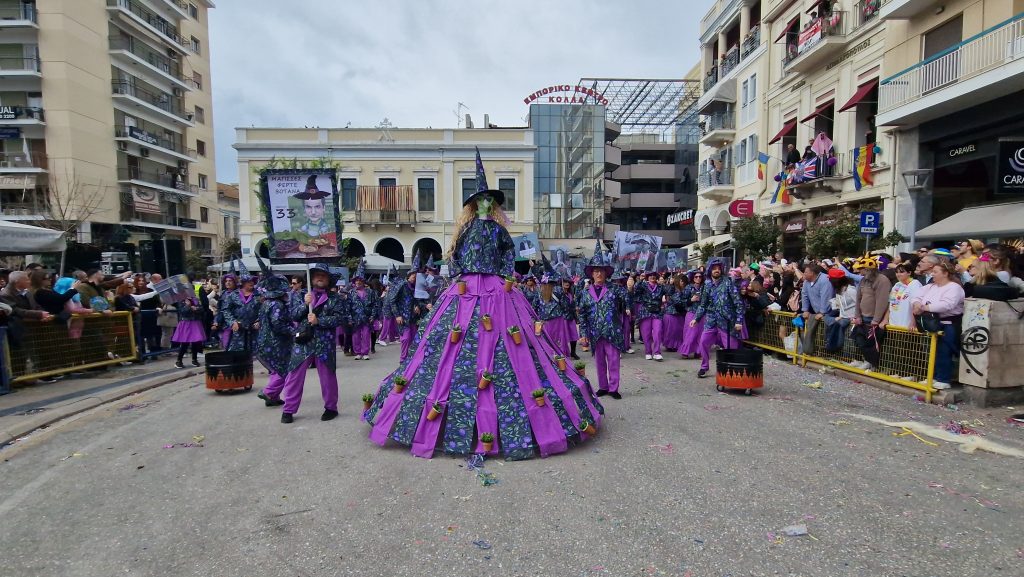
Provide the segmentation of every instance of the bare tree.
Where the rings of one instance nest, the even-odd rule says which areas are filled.
[[[82,223],[89,221],[97,214],[104,211],[102,205],[108,194],[117,194],[117,187],[106,184],[101,180],[94,183],[83,180],[74,170],[70,163],[63,163],[62,170],[51,161],[49,168],[48,183],[43,201],[45,220],[38,222],[42,226],[65,233],[65,238],[79,233]],[[60,270],[63,275],[65,256],[62,252]]]

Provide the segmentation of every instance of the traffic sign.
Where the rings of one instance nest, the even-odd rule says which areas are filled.
[[[878,234],[881,224],[881,216],[879,212],[864,211],[860,213],[860,233],[866,235],[871,235]]]

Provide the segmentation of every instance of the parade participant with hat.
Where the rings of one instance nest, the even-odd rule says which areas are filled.
[[[704,274],[698,270],[692,270],[687,275],[690,281],[683,290],[680,300],[687,306],[683,325],[684,329],[682,341],[679,350],[681,358],[695,358],[699,353],[700,338],[703,333],[704,319],[695,320],[696,312],[699,306],[704,283]]]
[[[381,280],[385,287],[381,297],[381,307],[382,327],[376,345],[385,346],[399,340],[400,335],[395,318],[396,315],[391,304],[395,292],[400,288],[403,283],[396,265],[393,265],[386,276]]]
[[[196,295],[192,294],[184,300],[174,304],[178,317],[178,323],[171,338],[172,343],[179,345],[179,349],[175,367],[184,368],[183,359],[186,352],[191,346],[191,364],[196,367],[200,366],[197,353],[202,352],[206,337],[202,319],[203,311],[200,300]]]
[[[701,365],[697,377],[704,378],[709,370],[711,346],[716,345],[724,349],[734,349],[740,346],[739,334],[742,330],[742,320],[744,312],[742,300],[735,284],[724,274],[725,264],[720,257],[711,257],[706,266],[711,278],[705,281],[698,306],[690,323],[690,328],[694,328],[700,320],[704,320],[704,327],[700,337],[699,350],[701,357]]]
[[[380,298],[375,291],[369,289],[366,284],[365,262],[361,258],[352,280],[352,288],[349,292],[348,307],[348,318],[352,327],[353,348],[355,355],[355,360],[368,360],[372,342],[371,325],[374,321],[380,318],[381,310]]]
[[[250,274],[243,262],[239,259],[239,280],[240,288],[225,295],[222,300],[223,304],[218,310],[223,311],[224,326],[230,333],[226,351],[251,351],[256,337],[256,328],[254,324],[257,320],[260,304],[255,292],[256,277]]]
[[[538,290],[537,304],[535,308],[538,320],[543,323],[543,332],[549,339],[559,353],[565,356],[569,351],[569,331],[565,311],[568,304],[564,299],[564,295],[556,294],[556,288],[560,283],[560,277],[546,257],[542,255],[545,272],[541,280],[541,284]]]
[[[563,302],[563,316],[566,322],[568,333],[570,352],[570,357],[575,360],[579,360],[577,353],[577,344],[579,337],[577,325],[576,304],[578,292],[583,283],[578,281],[578,285],[574,283],[572,278],[562,276],[560,284],[560,290],[558,293]]]
[[[331,277],[328,265],[320,263],[311,266],[311,287],[301,301],[291,301],[290,321],[299,323],[292,348],[283,394],[284,402],[281,423],[291,423],[300,406],[307,369],[312,365],[316,366],[324,403],[324,411],[320,420],[329,421],[338,415],[338,384],[336,372],[336,349],[335,330],[342,321],[345,313],[343,304],[338,296],[329,292]]]
[[[317,175],[309,175],[305,190],[294,195],[293,197],[303,201],[303,208],[306,220],[297,230],[314,237],[321,236],[333,232],[325,218],[326,208],[326,198],[330,196],[330,192],[319,190],[316,183]]]
[[[646,280],[636,284],[634,288],[633,297],[637,305],[637,319],[645,351],[645,359],[659,361],[664,360],[661,352],[661,343],[663,308],[665,297],[665,287],[658,283],[658,272],[650,271],[644,275]]]
[[[235,266],[235,260],[232,259],[230,265],[229,272],[222,276],[220,286],[220,293],[218,294],[217,309],[211,329],[214,330],[220,329],[220,341],[222,349],[228,350],[231,334],[230,326],[225,326],[224,313],[228,300],[228,295],[237,291],[238,279]]]
[[[619,390],[621,353],[628,349],[621,320],[630,316],[629,300],[623,289],[610,287],[606,282],[615,270],[611,265],[606,264],[599,248],[597,248],[593,257],[585,269],[585,274],[591,278],[593,282],[587,289],[581,292],[577,306],[579,313],[581,336],[580,341],[589,347],[595,359],[599,385],[598,396],[609,395],[616,399],[622,399]]]
[[[256,358],[268,370],[269,378],[266,387],[257,395],[269,407],[284,405],[280,396],[285,384],[285,378],[288,373],[290,357],[293,345],[294,327],[290,319],[289,310],[290,293],[288,280],[281,276],[275,275],[257,253],[256,257],[262,274],[256,288],[261,302],[258,320],[259,326],[253,351]]]
[[[438,447],[451,454],[491,453],[513,460],[558,453],[596,433],[604,413],[584,376],[566,368],[546,336],[532,331],[534,314],[526,299],[504,279],[512,274],[516,249],[507,229],[508,221],[502,209],[504,192],[487,187],[482,163],[477,156],[477,191],[465,200],[447,258],[449,271],[456,280],[439,298],[421,330],[421,337],[412,355],[382,382],[364,418],[371,425],[370,440],[382,445],[391,440],[411,447],[412,455],[430,458]]]
[[[395,316],[395,321],[400,333],[399,339],[401,344],[400,362],[404,362],[408,357],[410,348],[415,339],[419,324],[420,318],[425,310],[425,302],[416,298],[416,285],[418,280],[420,265],[420,256],[416,254],[404,280],[400,279],[396,276],[393,282],[395,289],[389,293],[389,306]]]
[[[622,329],[624,342],[626,347],[625,353],[630,354],[636,353],[631,344],[632,337],[634,302],[632,295],[629,289],[630,277],[623,271],[621,262],[613,254],[612,263],[613,271],[608,284],[609,288],[617,292],[622,298],[624,305],[620,313],[620,321]],[[600,245],[598,242],[597,252],[601,252]]]
[[[687,307],[683,294],[689,283],[687,277],[680,272],[671,279],[671,284],[664,285],[666,305],[663,316],[661,337],[662,345],[666,351],[678,351],[681,346],[685,331],[685,318]]]

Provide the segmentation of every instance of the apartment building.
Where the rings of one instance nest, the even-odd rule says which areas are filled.
[[[881,4],[879,18],[887,22],[885,73],[880,82],[878,124],[893,135],[901,178],[895,179],[899,229],[920,243],[944,246],[965,238],[992,240],[1020,236],[1024,230],[1024,173],[1020,159],[1024,159],[1024,115],[1021,111],[1021,90],[1024,85],[1024,0],[890,0]]]
[[[505,191],[505,210],[512,223],[510,232],[513,236],[535,230],[537,214],[546,214],[546,229],[561,235],[566,231],[564,214],[556,211],[566,200],[564,193],[549,192],[543,211],[535,212],[534,185],[536,150],[533,131],[526,128],[403,129],[387,128],[355,129],[238,128],[234,146],[238,155],[240,238],[245,256],[257,252],[266,256],[264,223],[261,217],[258,180],[260,170],[273,165],[272,158],[300,165],[320,164],[336,168],[347,256],[374,254],[409,263],[414,253],[424,252],[438,258],[449,246],[464,199],[475,192],[475,150],[479,148],[490,186]]]
[[[164,272],[183,270],[184,250],[197,249],[210,254],[223,225],[217,209],[207,13],[214,5],[210,0],[1,0],[0,7],[0,131],[3,143],[0,160],[0,218],[28,222],[57,222],[95,250],[138,250],[136,266]]]

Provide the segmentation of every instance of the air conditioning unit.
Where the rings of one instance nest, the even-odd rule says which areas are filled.
[[[183,96],[183,91],[181,88],[177,87],[173,87],[173,92],[174,96],[179,97]]]
[[[140,147],[140,155],[143,157],[149,157],[150,155],[150,151],[149,149],[144,147]]]
[[[119,141],[117,142],[118,150],[121,151],[127,151],[128,149],[128,143],[123,141]]]

